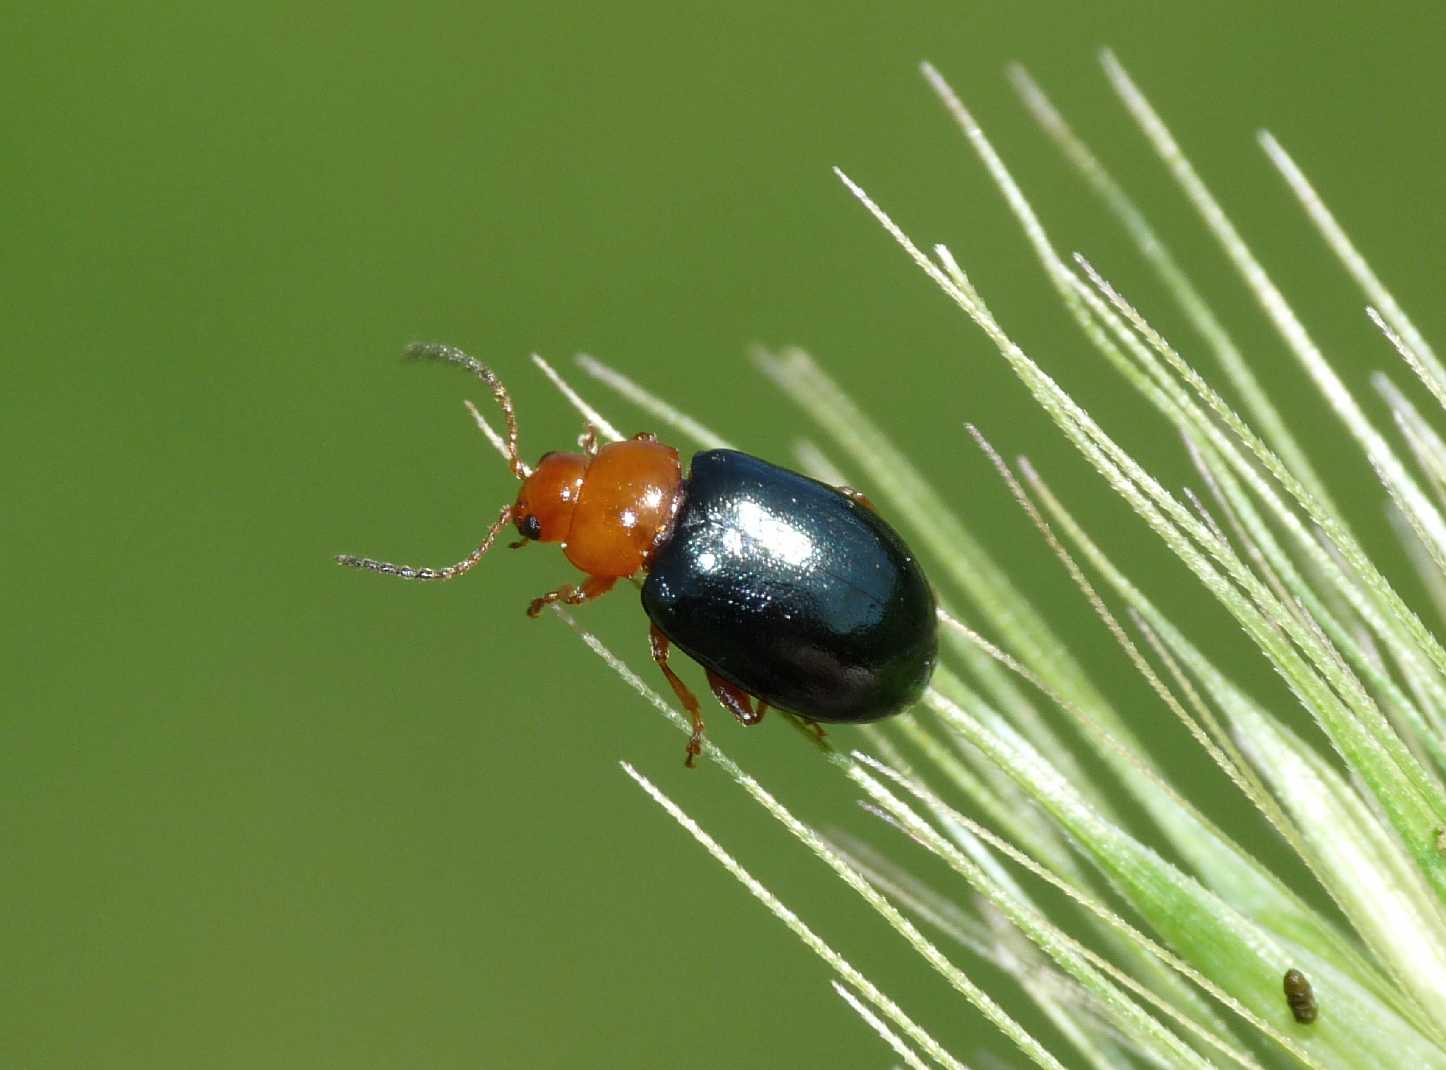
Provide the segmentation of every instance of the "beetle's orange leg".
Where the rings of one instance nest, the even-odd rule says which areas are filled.
[[[800,716],[798,719],[806,729],[810,730],[816,738],[818,742],[822,743],[826,739],[827,734],[823,727],[819,722],[813,721],[805,717]]]
[[[862,492],[851,486],[844,485],[835,488],[850,500],[872,512],[877,513],[877,509],[873,502]]]
[[[700,753],[705,726],[696,697],[668,665],[670,641],[655,624],[650,626],[650,646],[652,657],[661,669],[679,700],[690,716],[694,728],[686,748],[685,766],[692,768],[695,764],[696,756]]]
[[[762,718],[766,705],[760,699],[756,712],[753,706],[752,695],[718,675],[711,670],[707,670],[707,679],[714,694],[720,703],[735,716],[742,725],[749,726],[757,724]]]
[[[599,448],[597,442],[598,432],[595,426],[589,423],[579,440],[579,444],[588,458],[596,457]]]
[[[578,605],[601,596],[609,591],[617,581],[617,577],[605,577],[589,576],[581,586],[566,584],[532,601],[527,611],[528,617],[537,618],[543,609],[555,602],[561,602],[565,605]]]

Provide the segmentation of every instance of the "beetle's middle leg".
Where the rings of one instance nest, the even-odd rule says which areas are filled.
[[[721,705],[735,716],[742,725],[751,726],[760,722],[768,706],[759,699],[756,711],[753,705],[753,698],[749,693],[710,670],[706,670],[707,678],[713,693]]]
[[[692,723],[692,733],[686,748],[685,765],[690,768],[694,767],[696,757],[701,751],[704,729],[704,723],[697,700],[689,688],[673,671],[668,664],[670,641],[654,623],[650,628],[650,648],[652,656],[667,679],[678,699],[690,716]]]

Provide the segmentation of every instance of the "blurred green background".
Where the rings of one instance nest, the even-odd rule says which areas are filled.
[[[1023,60],[1141,199],[1286,404],[1387,564],[1399,572],[1372,481],[1106,88],[1094,51],[1115,47],[1354,386],[1393,361],[1252,138],[1265,125],[1294,153],[1428,334],[1442,335],[1442,18],[1432,5],[659,3],[613,5],[51,5],[12,10],[0,53],[6,117],[3,222],[9,372],[0,399],[5,454],[3,712],[0,716],[0,1066],[265,1067],[884,1066],[890,1057],[829,992],[826,971],[620,774],[618,759],[635,762],[961,1056],[1008,1049],[844,890],[713,770],[681,768],[682,741],[554,620],[526,621],[524,602],[570,575],[559,554],[496,555],[460,584],[425,587],[343,572],[329,561],[341,549],[436,565],[461,557],[514,487],[459,405],[480,390],[459,372],[402,367],[399,347],[416,337],[454,341],[491,361],[515,392],[528,454],[569,443],[579,424],[526,358],[594,352],[757,454],[785,461],[808,425],[747,363],[750,343],[805,345],[892,430],[1143,727],[1162,719],[959,428],[972,419],[1007,453],[1027,451],[1168,605],[1185,609],[1255,688],[1274,686],[1225,621],[1068,449],[975,329],[912,268],[828,172],[840,163],[921,239],[948,241],[1017,339],[1171,482],[1194,481],[1171,436],[1079,340],[971,153],[916,73],[928,57],[951,79],[1014,167],[1063,249],[1082,248],[1189,351],[1198,349],[1129,246],[1022,113],[1001,71]],[[714,736],[809,822],[871,829],[840,782],[777,717],[746,733],[714,711]],[[1153,732],[1185,789],[1255,842],[1254,823],[1173,727]],[[643,617],[628,590],[581,613],[651,681]],[[593,386],[586,391],[628,431],[646,420]]]

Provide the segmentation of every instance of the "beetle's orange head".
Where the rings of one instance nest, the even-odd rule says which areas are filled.
[[[540,459],[535,469],[524,479],[512,511],[512,518],[519,532],[527,539],[544,542],[561,542],[567,538],[589,459],[580,453],[549,452]]]

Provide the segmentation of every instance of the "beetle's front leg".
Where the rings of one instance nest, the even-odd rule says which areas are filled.
[[[568,605],[578,605],[606,594],[617,583],[617,577],[607,577],[589,576],[581,586],[566,584],[532,601],[527,611],[528,616],[535,619],[549,605],[558,602]]]

